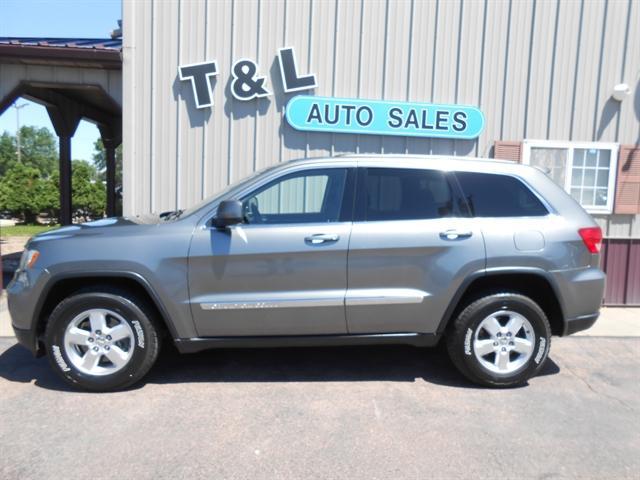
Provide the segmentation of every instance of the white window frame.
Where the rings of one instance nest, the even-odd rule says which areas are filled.
[[[571,196],[571,184],[574,154],[574,149],[588,149],[609,150],[611,153],[610,157],[609,174],[607,189],[607,204],[604,206],[583,206],[587,212],[595,214],[611,214],[613,210],[616,182],[619,144],[615,143],[601,142],[583,142],[527,139],[523,141],[523,145],[522,160],[523,164],[530,165],[531,151],[532,148],[546,148],[567,149],[567,158],[565,166],[565,181],[564,190]]]

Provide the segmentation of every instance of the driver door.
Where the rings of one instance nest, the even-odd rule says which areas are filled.
[[[347,333],[344,300],[347,283],[347,252],[351,228],[355,171],[349,167],[305,169],[286,174],[242,197],[245,223],[220,230],[208,225],[194,234],[189,259],[189,283],[192,313],[199,336],[263,336],[341,334]]]

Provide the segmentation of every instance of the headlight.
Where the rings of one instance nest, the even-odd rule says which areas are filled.
[[[23,270],[32,268],[35,264],[40,254],[39,251],[32,249],[24,250],[20,261],[19,270]]]

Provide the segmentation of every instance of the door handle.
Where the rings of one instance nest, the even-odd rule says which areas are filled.
[[[454,240],[466,238],[471,237],[473,233],[471,231],[452,229],[450,229],[440,233],[440,237],[445,240]]]
[[[334,242],[338,241],[340,237],[336,234],[315,234],[305,238],[305,242],[312,245],[317,245],[325,243]]]

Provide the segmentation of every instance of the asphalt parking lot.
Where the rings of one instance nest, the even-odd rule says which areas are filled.
[[[0,478],[178,478],[182,477],[255,479],[292,478],[515,478],[638,478],[640,471],[640,338],[556,338],[543,374],[521,389],[491,390],[476,388],[460,378],[441,349],[423,350],[407,347],[378,347],[216,351],[182,356],[166,348],[145,382],[130,391],[110,394],[90,394],[71,391],[54,375],[45,359],[34,359],[11,338],[0,339]]]

